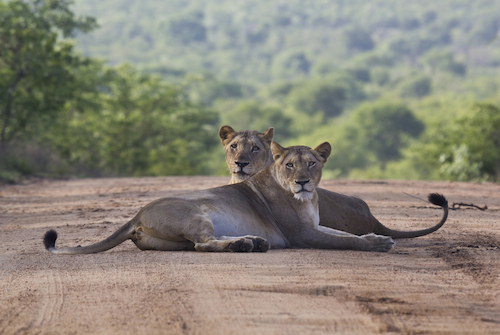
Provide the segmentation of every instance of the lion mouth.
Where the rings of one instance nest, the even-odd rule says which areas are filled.
[[[296,188],[295,191],[295,193],[306,192],[310,192],[313,190],[307,189],[309,188],[304,185],[303,187],[301,184],[300,189]]]
[[[294,193],[294,199],[301,201],[311,200],[313,196],[313,195],[312,191],[309,191],[305,189],[302,189],[295,192]]]
[[[251,176],[247,173],[243,171],[237,171],[235,174],[238,178],[242,179],[246,179],[250,177]]]
[[[249,174],[245,172],[240,170],[233,173],[234,178],[235,178],[240,181],[243,181],[249,178],[250,178],[250,176]]]
[[[293,188],[293,193],[298,195],[304,193],[304,194],[308,194],[313,192],[314,191],[303,186],[302,185],[300,189],[295,188],[294,190]]]

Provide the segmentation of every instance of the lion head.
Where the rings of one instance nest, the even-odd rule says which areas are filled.
[[[271,153],[270,146],[274,133],[274,128],[269,128],[266,132],[262,133],[255,131],[246,130],[237,132],[229,126],[225,125],[219,129],[219,136],[224,147],[226,160],[228,166],[232,174],[230,184],[237,183],[243,181],[272,164],[273,160]]]
[[[275,178],[281,186],[286,190],[293,193],[295,199],[303,201],[312,199],[316,188],[320,181],[323,167],[327,159],[331,152],[331,146],[328,142],[324,142],[314,149],[304,146],[294,146],[286,148],[281,147],[278,143],[272,142],[270,147],[275,164],[274,170],[276,174]]]

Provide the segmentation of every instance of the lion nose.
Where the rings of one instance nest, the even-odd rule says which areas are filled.
[[[295,181],[295,183],[300,185],[303,186],[308,183],[309,183],[310,179],[306,180],[299,180]]]
[[[242,168],[250,164],[247,162],[235,162],[235,163],[238,167]]]

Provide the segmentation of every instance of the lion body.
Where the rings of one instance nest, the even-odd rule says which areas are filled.
[[[443,217],[439,223],[430,228],[414,231],[400,231],[387,228],[374,217],[365,201],[356,197],[341,194],[323,189],[317,188],[319,211],[320,225],[323,226],[357,235],[363,235],[371,233],[389,236],[396,238],[412,238],[429,234],[440,228],[446,220],[448,212],[448,206],[445,198],[433,196],[434,204],[443,207],[444,211]],[[249,178],[261,168],[265,168],[272,163],[272,156],[270,145],[274,131],[272,127],[263,133],[247,130],[237,132],[229,126],[222,126],[219,131],[219,136],[225,151],[226,161],[232,173],[230,184],[237,183]],[[248,162],[244,169],[238,169],[235,162]],[[258,152],[252,152],[253,145],[259,147]]]
[[[319,226],[319,209],[316,188],[321,178],[321,171],[331,149],[329,143],[324,143],[313,150],[306,147],[297,147],[283,148],[273,141],[272,150],[275,163],[243,182],[173,197],[159,199],[147,205],[130,221],[105,240],[89,246],[55,249],[56,231],[48,231],[43,241],[48,251],[55,254],[76,254],[93,253],[108,250],[128,239],[132,240],[140,250],[187,250],[210,251],[266,251],[270,248],[302,248],[347,249],[375,251],[388,251],[395,245],[391,238],[372,234],[359,236]]]

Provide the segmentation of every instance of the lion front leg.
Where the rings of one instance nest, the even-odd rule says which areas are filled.
[[[225,252],[229,251],[234,252],[250,252],[254,249],[254,245],[252,240],[244,237],[233,237],[235,238],[222,239],[218,239],[214,238],[209,240],[205,242],[201,242],[195,243],[195,248],[197,251],[210,252]]]
[[[270,246],[269,242],[265,239],[261,237],[256,236],[246,235],[247,236],[234,237],[222,236],[219,238],[212,238],[205,242],[195,243],[195,248],[197,251],[214,252],[224,252],[228,251],[235,252],[265,252],[269,250]]]
[[[271,246],[269,242],[264,238],[258,236],[248,235],[244,235],[246,236],[237,237],[233,237],[223,236],[219,237],[219,240],[229,240],[233,241],[236,239],[238,240],[242,238],[246,239],[251,240],[253,244],[253,249],[250,251],[257,252],[267,252],[270,248]],[[231,250],[234,251],[239,251],[237,250]],[[233,248],[235,247],[234,245]]]
[[[370,234],[366,234],[359,237],[363,239],[368,243],[368,247],[365,250],[369,251],[386,252],[391,250],[395,245],[395,243],[392,238],[388,236],[378,235],[371,233]]]
[[[302,232],[301,236],[298,236],[295,242],[299,247],[303,247],[325,249],[345,249],[369,251],[387,252],[393,248],[395,244],[391,237],[373,234],[369,234],[360,236],[336,230],[326,227],[322,227],[319,229],[312,229]]]

